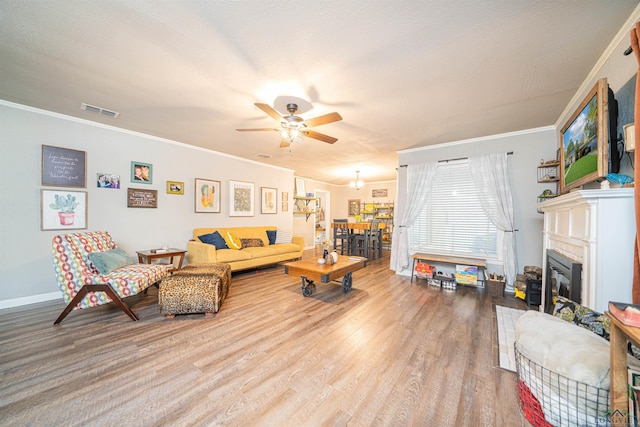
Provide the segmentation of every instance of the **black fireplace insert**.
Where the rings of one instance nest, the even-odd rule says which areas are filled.
[[[581,287],[582,263],[577,263],[572,260],[553,250],[548,249],[546,253],[545,312],[552,313],[554,308],[553,299],[553,295],[558,295],[563,296],[577,303],[581,304]]]

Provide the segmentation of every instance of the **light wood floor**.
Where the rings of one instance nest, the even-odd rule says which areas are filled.
[[[112,304],[73,312],[57,327],[52,324],[64,307],[62,300],[0,311],[0,425],[21,426],[214,426],[529,426],[517,403],[515,374],[496,367],[498,350],[494,303],[524,309],[524,303],[511,297],[492,297],[477,289],[464,287],[454,291],[442,290],[392,274],[387,256],[354,273],[352,291],[345,295],[338,284],[318,284],[312,297],[302,297],[299,277],[286,276],[281,266],[234,275],[229,295],[216,316],[190,315],[168,320],[159,314],[156,288],[127,300],[141,320],[134,322]],[[312,250],[304,256],[315,256]]]

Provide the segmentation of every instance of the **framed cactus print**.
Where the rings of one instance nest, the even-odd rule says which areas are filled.
[[[41,192],[41,230],[64,230],[87,229],[87,191],[43,190]]]

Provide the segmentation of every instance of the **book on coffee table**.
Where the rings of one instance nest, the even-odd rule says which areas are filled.
[[[640,327],[640,305],[636,305],[627,303],[623,303],[610,301],[609,304],[609,312],[618,320],[625,325],[635,327]]]

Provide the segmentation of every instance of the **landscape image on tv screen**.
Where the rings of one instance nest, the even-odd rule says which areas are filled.
[[[598,109],[597,94],[595,94],[567,129],[563,135],[564,181],[565,185],[569,185],[573,182],[590,174],[598,171]]]

